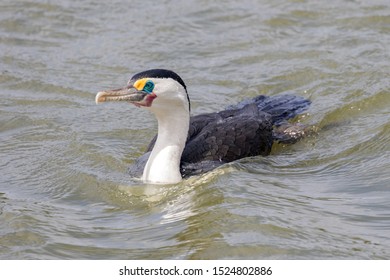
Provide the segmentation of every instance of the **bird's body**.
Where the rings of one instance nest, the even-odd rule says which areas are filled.
[[[177,183],[184,177],[202,173],[213,169],[225,163],[247,157],[260,155],[264,156],[269,154],[274,141],[289,142],[294,142],[304,135],[303,130],[291,130],[291,125],[286,125],[286,121],[307,109],[310,103],[307,99],[293,95],[265,96],[258,96],[216,113],[203,114],[190,117],[190,104],[185,84],[178,75],[169,70],[153,69],[135,75],[129,82],[129,86],[118,95],[119,90],[100,92],[96,97],[96,102],[101,102],[113,100],[126,100],[138,106],[145,106],[155,115],[158,121],[158,134],[149,145],[147,152],[137,160],[129,170],[131,175],[138,177],[142,175],[142,179],[146,182],[159,183]],[[149,93],[145,88],[148,83],[152,89]]]

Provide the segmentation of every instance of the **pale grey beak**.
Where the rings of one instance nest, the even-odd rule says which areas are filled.
[[[115,101],[125,101],[135,103],[141,102],[145,97],[148,93],[143,91],[139,91],[135,88],[132,86],[127,86],[127,87],[119,89],[103,91],[97,93],[95,100],[96,104],[104,102]]]

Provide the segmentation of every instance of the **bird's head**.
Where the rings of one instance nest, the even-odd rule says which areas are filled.
[[[162,69],[152,69],[134,75],[129,81],[126,87],[118,89],[102,91],[97,94],[95,100],[97,104],[99,103],[111,101],[127,101],[139,107],[144,107],[149,108],[152,112],[160,110],[174,110],[178,108],[183,108],[189,112],[190,108],[190,102],[184,81],[173,71]]]

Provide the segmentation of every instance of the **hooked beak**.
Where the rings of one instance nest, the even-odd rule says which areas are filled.
[[[144,91],[140,91],[130,85],[124,88],[104,91],[98,92],[95,98],[96,105],[103,102],[116,101],[126,101],[131,103],[137,106],[141,106],[150,107],[153,101],[157,96],[153,93],[148,93]]]

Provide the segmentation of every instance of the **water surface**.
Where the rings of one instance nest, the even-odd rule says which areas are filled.
[[[3,0],[0,4],[0,226],[0,259],[390,259],[390,252],[390,79],[390,7],[387,1],[302,1],[298,0],[226,1],[221,2],[209,1],[113,1],[19,1]],[[156,130],[156,122],[150,114],[127,104],[94,105],[94,96],[99,90],[124,86],[130,76],[140,71],[156,67],[176,70],[186,82],[192,100],[192,114],[216,111],[241,100],[260,94],[274,95],[291,91],[312,100],[310,111],[294,120],[316,127],[318,134],[291,146],[275,145],[270,156],[245,159],[205,175],[171,186],[144,185],[126,174],[127,167],[144,151]]]

